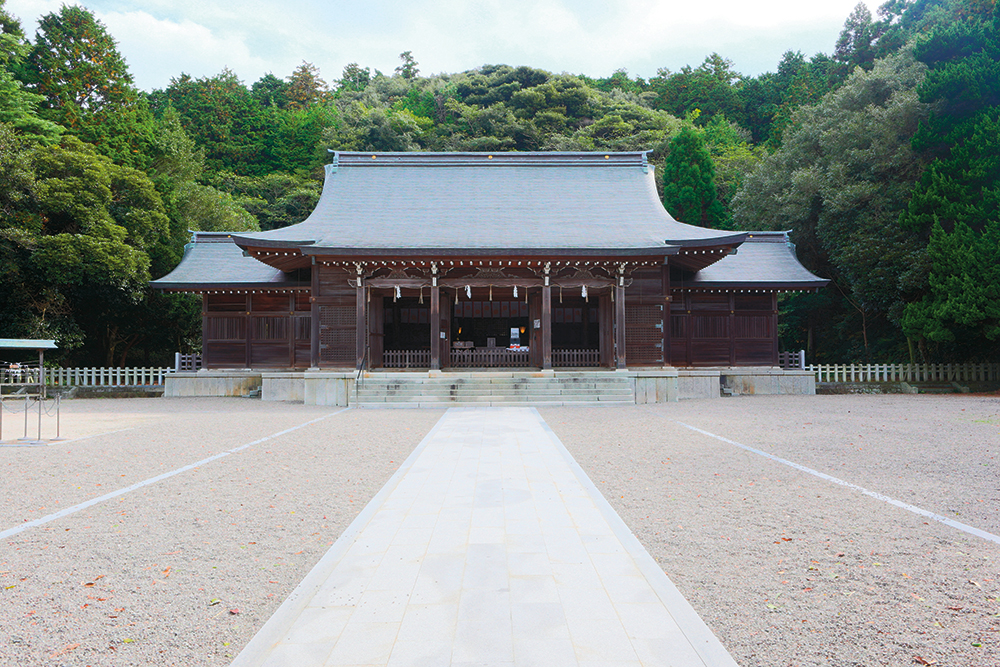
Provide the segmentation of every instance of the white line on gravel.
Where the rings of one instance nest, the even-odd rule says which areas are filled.
[[[865,488],[771,454],[675,420],[670,420],[679,425],[694,431],[740,448],[768,459],[833,483],[853,489],[869,496],[910,512],[933,520],[1000,545],[1000,536],[993,534],[921,508],[892,498]]]
[[[134,484],[40,518],[29,521],[0,533],[0,541],[30,528],[39,526],[128,493],[214,461],[272,439],[282,436],[341,413],[351,408],[345,408],[284,430],[225,451],[193,463]]]

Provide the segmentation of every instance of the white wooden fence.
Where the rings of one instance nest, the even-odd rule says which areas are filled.
[[[85,387],[116,386],[138,386],[163,385],[165,376],[175,369],[163,367],[164,368],[44,368],[45,384],[49,386],[81,386]],[[0,384],[38,384],[38,371],[37,367],[14,371],[3,369],[0,373]]]
[[[980,363],[978,364],[822,364],[805,366],[805,370],[814,372],[818,382],[955,382],[995,381],[1000,380],[1000,363]]]

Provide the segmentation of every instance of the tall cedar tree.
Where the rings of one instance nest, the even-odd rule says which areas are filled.
[[[125,61],[105,26],[83,7],[63,5],[58,12],[45,15],[40,20],[34,44],[17,69],[18,76],[29,90],[44,97],[39,114],[47,120],[57,123],[119,163],[144,168],[143,155],[154,134],[152,118],[145,103],[134,86]]]
[[[712,228],[723,227],[726,218],[724,209],[718,200],[715,185],[715,170],[709,153],[699,131],[686,125],[670,144],[670,151],[663,166],[663,202],[669,213],[680,222]]]
[[[922,300],[908,305],[903,322],[906,333],[917,338],[925,355],[993,361],[1000,356],[1000,165],[1000,5],[996,6],[992,21],[961,23],[938,31],[918,45],[917,55],[932,68],[919,92],[924,102],[937,102],[937,111],[915,136],[914,147],[936,157],[917,186],[907,210],[901,218],[902,225],[916,233],[930,231],[928,292]]]

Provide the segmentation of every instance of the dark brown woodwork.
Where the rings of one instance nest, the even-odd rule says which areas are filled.
[[[311,273],[310,307],[311,315],[309,364],[310,368],[318,368],[320,364],[320,307],[315,296],[319,294],[320,276],[320,267],[314,266]]]
[[[444,338],[439,338],[439,342],[441,365],[442,368],[448,366],[450,361],[451,341],[451,324],[452,310],[447,291],[440,294],[444,296],[445,302],[444,307],[440,308],[440,330],[445,334]]]
[[[351,285],[352,275],[341,268],[316,265],[318,292],[314,299],[314,303],[318,311],[318,366],[325,368],[347,368],[356,367],[357,310],[357,289]]]
[[[530,291],[528,296],[529,304],[529,364],[536,367],[542,367],[542,331],[541,327],[535,329],[535,321],[542,322],[542,304],[541,289]]]
[[[626,325],[625,308],[625,290],[624,286],[619,285],[614,288],[615,292],[615,336],[616,358],[616,367],[620,369],[626,368],[627,361],[626,354],[626,344],[625,329]]]
[[[608,293],[600,295],[598,304],[599,310],[599,339],[600,361],[601,366],[609,368],[614,367],[613,312],[610,289]]]
[[[251,300],[251,296],[248,292],[245,296],[246,321],[244,330],[246,331],[245,342],[244,367],[248,367],[251,365],[252,353],[252,346],[251,342],[252,336],[250,332],[252,323],[251,318],[252,305]]]
[[[357,359],[355,368],[360,369],[365,361],[367,338],[367,315],[366,292],[363,282],[359,279],[356,291],[356,349],[356,357]]]
[[[552,315],[551,292],[551,286],[546,284],[542,287],[541,310],[541,340],[542,354],[541,367],[544,369],[552,369]]]
[[[209,307],[208,294],[202,294],[202,363],[204,368],[213,368],[212,363],[210,347],[205,339],[208,328],[208,309]]]
[[[671,341],[670,333],[671,329],[670,324],[670,296],[671,292],[670,287],[670,272],[669,267],[666,262],[661,268],[661,295],[664,301],[664,305],[662,313],[661,329],[662,337],[662,360],[665,365],[670,365],[671,361],[670,357]]]
[[[430,329],[430,336],[431,370],[437,370],[441,368],[441,335],[442,331],[441,324],[440,289],[437,284],[433,284],[430,289],[430,313],[429,317]]]
[[[368,345],[369,355],[369,368],[381,368],[384,363],[384,342],[385,326],[384,295],[377,291],[369,288],[370,297],[367,302],[369,335]]]

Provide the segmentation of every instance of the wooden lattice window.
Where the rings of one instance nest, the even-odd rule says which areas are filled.
[[[336,306],[323,306],[319,307],[320,325],[320,359],[329,362],[354,364],[356,355],[356,309],[354,305],[338,305]]]
[[[659,304],[652,305],[644,304],[625,304],[625,328],[626,360],[628,364],[663,364],[663,306]]]

